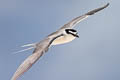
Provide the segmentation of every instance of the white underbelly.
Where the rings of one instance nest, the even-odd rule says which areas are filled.
[[[76,38],[77,37],[75,37],[71,35],[66,35],[68,36],[62,36],[54,40],[51,45],[55,45],[62,44],[70,42]]]

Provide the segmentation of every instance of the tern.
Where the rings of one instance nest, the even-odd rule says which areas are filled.
[[[31,44],[25,45],[23,47],[29,46],[31,47],[27,49],[31,49],[34,48],[34,50],[32,54],[26,59],[22,62],[22,63],[18,68],[14,74],[11,80],[17,80],[20,76],[24,74],[24,72],[25,72],[32,67],[32,66],[44,53],[48,51],[49,47],[53,45],[57,45],[66,43],[70,42],[76,38],[80,37],[79,36],[77,32],[77,30],[73,29],[75,26],[76,25],[82,21],[83,20],[87,18],[97,12],[104,9],[104,8],[108,7],[109,3],[107,3],[107,4],[103,6],[90,11],[85,14],[84,14],[81,16],[79,16],[75,18],[63,26],[55,32],[54,32],[46,37],[42,40],[39,42]]]

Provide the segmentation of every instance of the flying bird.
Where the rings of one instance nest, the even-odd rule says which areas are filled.
[[[31,68],[34,63],[46,52],[48,51],[49,47],[53,45],[57,45],[66,43],[70,42],[76,38],[80,37],[79,36],[77,30],[73,29],[75,26],[77,24],[83,20],[87,18],[97,12],[107,7],[108,7],[109,3],[107,3],[107,4],[99,8],[92,10],[85,14],[81,16],[79,16],[75,18],[66,24],[55,32],[54,32],[46,37],[41,41],[36,43],[25,45],[22,47],[31,46],[29,49],[35,48],[34,49],[34,50],[32,54],[26,59],[23,61],[23,62],[18,68],[14,74],[11,80],[16,80],[30,68]]]

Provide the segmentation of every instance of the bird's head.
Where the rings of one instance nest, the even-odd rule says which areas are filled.
[[[74,36],[75,37],[79,38],[79,36],[76,30],[74,29],[65,29],[65,31],[66,33]]]

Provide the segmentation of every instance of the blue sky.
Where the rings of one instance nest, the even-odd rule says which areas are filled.
[[[80,36],[80,38],[73,41],[71,43],[62,45],[56,46],[51,47],[48,52],[44,54],[36,64],[27,72],[22,76],[18,79],[21,80],[119,80],[120,78],[119,74],[120,74],[120,27],[119,16],[120,12],[118,9],[120,2],[119,0],[63,0],[28,0],[0,0],[0,45],[0,76],[1,74],[0,80],[10,80],[13,74],[21,63],[26,58],[31,54],[32,54],[32,50],[25,52],[24,52],[17,54],[11,54],[14,52],[22,49],[24,49],[19,46],[29,43],[37,42],[43,39],[44,37],[58,29],[62,26],[67,22],[74,18],[83,14],[91,10],[99,7],[106,4],[108,1],[110,4],[110,6],[85,20],[76,26],[76,28]]]

